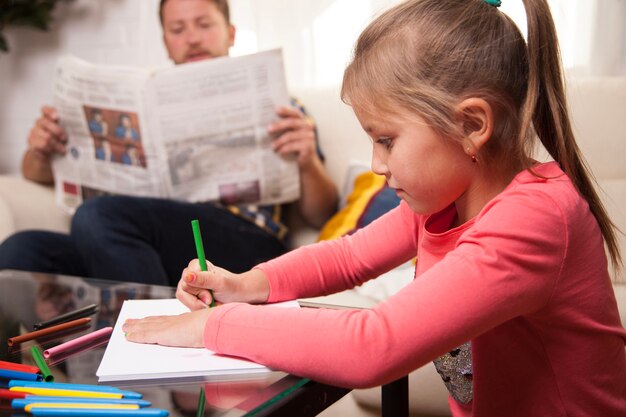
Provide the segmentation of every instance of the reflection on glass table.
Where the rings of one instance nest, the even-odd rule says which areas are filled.
[[[66,341],[108,326],[114,326],[124,300],[131,299],[155,299],[175,297],[175,288],[159,286],[4,270],[0,272],[0,360],[34,365],[30,347],[36,345],[43,351]],[[168,410],[171,416],[237,416],[289,415],[290,411],[279,411],[299,409],[304,406],[308,411],[296,415],[313,415],[327,407],[349,391],[317,383],[280,372],[243,377],[237,380],[185,380],[133,383],[129,385],[115,385],[121,388],[139,392],[155,407]],[[106,348],[106,344],[101,342],[46,360],[56,381],[86,384],[97,384],[96,372]],[[9,347],[6,339],[32,331],[35,324],[83,307],[95,303],[98,307],[89,325],[25,342]],[[9,400],[0,399],[0,416],[17,416],[25,415],[23,410],[12,410]],[[0,388],[7,388],[7,381],[0,379]],[[200,404],[204,412],[197,412]]]

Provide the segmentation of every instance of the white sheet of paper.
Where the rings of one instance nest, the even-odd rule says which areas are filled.
[[[213,352],[204,348],[180,348],[163,346],[151,344],[140,344],[127,341],[121,328],[126,319],[160,315],[175,315],[190,311],[183,304],[176,299],[161,299],[157,300],[126,300],[123,305],[104,355],[96,374],[101,382],[187,378],[214,377],[230,377],[238,375],[272,372],[267,367],[247,360],[217,355]],[[296,301],[273,304],[283,307],[299,307]]]

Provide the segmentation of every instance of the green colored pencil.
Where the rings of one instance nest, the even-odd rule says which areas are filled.
[[[44,379],[44,381],[49,382],[54,382],[54,377],[51,372],[43,356],[42,352],[36,344],[31,347],[31,352],[35,362],[37,366],[40,370]]]
[[[206,401],[205,396],[205,392],[203,388],[201,388],[200,391],[199,401],[198,403],[196,417],[203,417],[204,415],[205,403]]]
[[[191,222],[197,254],[201,271],[208,271],[202,240],[199,223],[197,219]],[[211,296],[211,302],[209,307],[215,307],[215,300],[212,292],[209,288],[209,292]]]

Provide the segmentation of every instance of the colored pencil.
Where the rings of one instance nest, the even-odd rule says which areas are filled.
[[[22,387],[47,388],[65,390],[91,391],[100,392],[112,392],[117,393],[132,392],[130,391],[124,391],[116,387],[107,385],[76,384],[72,383],[56,382],[49,383],[43,382],[25,381],[13,380],[8,383],[9,387]]]
[[[33,382],[29,382],[32,386],[26,383],[18,385],[18,381],[9,381],[10,390],[30,393],[34,395],[55,396],[67,396],[97,398],[117,398],[138,399],[142,399],[142,394],[132,391],[121,390],[117,388],[97,385],[74,384],[56,383],[40,383],[44,385],[37,385]],[[34,390],[40,390],[35,393]],[[93,394],[91,395],[82,395],[84,394]],[[78,393],[75,395],[72,393]]]
[[[106,327],[104,328],[68,341],[52,348],[48,349],[43,352],[43,356],[46,358],[75,349],[79,348],[101,338],[109,337],[113,330],[113,327]]]
[[[45,396],[58,396],[96,398],[100,398],[119,399],[123,398],[123,393],[104,392],[77,390],[67,390],[48,388],[26,387],[11,387],[10,390],[30,394]]]
[[[196,417],[202,417],[204,416],[206,400],[205,394],[205,390],[201,387],[200,392],[199,399],[196,412]]]
[[[5,379],[14,380],[41,381],[43,378],[41,374],[35,373],[30,373],[11,370],[0,369],[0,378]]]
[[[198,220],[191,220],[192,227],[196,249],[198,258],[199,264],[201,271],[207,271],[207,267],[205,253],[204,251],[199,222]],[[215,307],[215,301],[211,289],[208,290],[211,296],[211,301],[209,307]]]
[[[96,312],[98,306],[95,304],[91,304],[89,305],[78,309],[58,316],[46,321],[38,323],[33,326],[34,330],[37,330],[49,327],[58,324],[66,322],[80,318],[92,315]]]
[[[30,412],[34,408],[66,409],[110,409],[133,410],[138,410],[139,406],[135,404],[110,404],[104,403],[63,403],[52,402],[48,403],[35,403],[27,404],[24,408],[25,411]]]
[[[35,367],[37,366],[15,363],[4,361],[0,361],[0,369],[13,370],[22,372],[33,373],[39,373],[39,368]]]
[[[31,350],[32,356],[40,370],[43,377],[44,381],[49,382],[54,381],[54,377],[46,362],[40,349],[37,345],[32,345]]]
[[[72,356],[77,355],[83,352],[107,345],[109,341],[109,337],[105,337],[103,338],[94,340],[74,349],[69,350],[50,356],[47,362],[50,366],[55,365],[58,363],[62,362]]]
[[[85,325],[91,322],[92,318],[81,318],[72,321],[53,326],[43,329],[31,332],[15,337],[9,338],[7,342],[9,346],[13,346],[17,344],[37,338],[43,336],[49,335],[69,329]]]
[[[21,399],[27,397],[28,394],[21,392],[17,392],[5,389],[0,389],[0,399],[8,399],[12,400],[13,399]]]
[[[30,410],[32,415],[38,417],[166,417],[170,414],[167,410],[157,409],[121,410],[99,410],[95,409],[91,410],[77,409],[65,409],[43,408],[34,408]]]
[[[53,402],[58,403],[90,403],[97,404],[101,403],[112,404],[134,404],[140,407],[147,407],[151,406],[151,402],[149,401],[137,399],[113,399],[91,398],[58,397],[46,396],[26,395],[26,398],[16,398],[11,401],[12,408],[23,409],[28,404],[37,402],[41,403],[42,402],[49,403]]]

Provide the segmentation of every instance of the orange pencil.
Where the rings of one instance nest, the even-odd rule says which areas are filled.
[[[13,346],[20,343],[34,339],[39,337],[48,335],[63,331],[64,330],[77,327],[82,326],[91,322],[92,318],[82,318],[64,323],[54,326],[48,327],[44,329],[35,331],[11,338],[7,342],[9,346]]]

